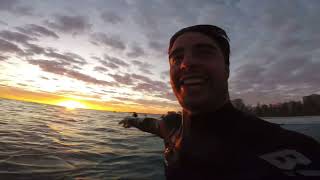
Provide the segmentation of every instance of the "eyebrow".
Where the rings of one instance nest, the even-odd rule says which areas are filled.
[[[176,48],[176,49],[169,53],[169,59],[174,55],[176,54],[184,51],[184,48],[182,47],[178,48]]]
[[[211,44],[205,43],[198,43],[200,44],[196,44],[192,46],[197,49],[206,48],[214,50],[215,50],[219,49],[215,46]],[[169,57],[170,59],[173,55],[184,51],[184,48],[182,47],[178,47],[180,48],[177,48],[170,53],[169,52]]]

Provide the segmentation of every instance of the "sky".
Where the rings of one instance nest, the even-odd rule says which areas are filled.
[[[85,103],[89,108],[116,111],[132,111],[154,113],[163,113],[168,111],[181,109],[171,89],[169,77],[169,67],[167,53],[168,41],[175,32],[182,28],[197,24],[213,24],[225,29],[230,39],[231,50],[229,88],[231,99],[240,98],[247,104],[252,105],[259,103],[270,104],[295,100],[300,100],[303,96],[320,93],[320,32],[320,1],[316,0],[196,0],[70,0],[66,1],[60,0],[51,1],[47,0],[0,0],[0,97],[54,104],[71,99]]]

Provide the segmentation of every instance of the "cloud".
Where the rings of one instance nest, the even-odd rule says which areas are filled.
[[[66,56],[67,56],[67,60],[68,60],[75,63],[82,65],[87,64],[86,60],[84,58],[77,54],[71,52],[67,52],[63,54]]]
[[[166,92],[170,89],[168,85],[169,84],[163,83],[165,82],[153,80],[148,77],[136,74],[131,74],[131,77],[134,79],[141,81],[137,86],[133,88],[134,90],[143,91],[151,93],[160,92]]]
[[[117,92],[116,91],[106,90],[102,89],[101,91],[105,93],[109,93],[116,94]]]
[[[18,32],[3,30],[4,31],[0,31],[0,37],[4,39],[6,39],[1,41],[2,42],[2,46],[3,52],[6,48],[9,51],[15,51],[21,53],[23,52],[18,46],[10,42],[9,41],[13,41],[21,44],[24,48],[25,52],[23,55],[42,55],[53,58],[58,60],[67,62],[70,64],[72,64],[70,63],[82,65],[87,64],[86,60],[80,56],[74,53],[70,52],[63,53],[63,54],[56,52],[56,50],[49,48],[44,48],[38,45],[30,43],[30,41],[38,41],[38,39]],[[51,32],[44,29],[39,26],[25,26],[28,28],[16,28],[27,34],[35,35],[47,35],[48,33],[55,37],[55,35]]]
[[[122,102],[126,102],[130,104],[137,104],[145,106],[156,107],[168,107],[177,106],[177,103],[175,102],[165,100],[157,99],[140,99],[134,99],[129,97],[125,97],[113,96],[114,99],[119,100]]]
[[[138,83],[134,88],[133,86],[133,90],[146,92],[152,94],[160,93],[162,94],[163,92],[167,92],[168,90],[168,88],[166,84],[162,84],[164,83],[160,81],[157,82],[161,84],[151,83],[147,83],[141,82],[143,83]]]
[[[188,25],[197,24],[199,16],[203,13],[201,10],[208,6],[213,6],[216,4],[209,0],[201,1],[185,0],[181,1],[179,0],[173,1],[169,0],[159,1],[151,0],[149,1],[135,1],[133,4],[134,11],[131,15],[132,20],[140,27],[142,27],[141,31],[149,40],[163,42],[163,40],[167,41],[172,33],[183,27]],[[207,22],[212,22],[211,20]]]
[[[104,67],[100,66],[97,66],[93,69],[96,71],[102,73],[108,72],[108,69]]]
[[[48,57],[54,58],[58,60],[63,61],[69,64],[72,63],[76,64],[83,65],[87,64],[86,60],[80,56],[76,54],[69,52],[62,54],[56,52],[51,49],[49,49],[48,52],[45,52],[45,55]]]
[[[120,40],[120,37],[114,36],[108,36],[107,34],[103,33],[93,33],[91,36],[91,41],[93,44],[100,45],[113,49],[121,50],[125,50],[126,49],[126,45]]]
[[[150,93],[154,93],[158,91],[161,91],[161,89],[160,89],[156,86],[152,85],[154,84],[144,83],[139,83],[132,89],[138,91],[142,91]]]
[[[145,82],[151,84],[154,82],[154,81],[149,78],[149,77],[141,75],[135,74],[130,75],[134,78],[134,79],[139,80],[143,82]]]
[[[121,84],[129,85],[133,85],[133,81],[130,75],[128,74],[126,74],[122,76],[123,75],[113,74],[109,74],[109,76],[113,77],[115,81]]]
[[[37,37],[51,37],[57,39],[60,37],[54,32],[50,30],[45,27],[34,24],[28,24],[23,27],[16,27],[17,30],[25,34],[26,34]]]
[[[131,62],[135,65],[140,67],[141,68],[152,68],[152,65],[150,63],[138,61],[139,60],[134,60]]]
[[[6,11],[14,14],[30,16],[33,15],[33,11],[35,11],[30,7],[21,5],[19,0],[1,0],[0,3],[0,10],[2,11]]]
[[[148,69],[139,69],[140,71],[146,74],[148,74],[152,75],[153,73]]]
[[[74,68],[81,68],[86,62],[81,56],[73,55],[61,51],[48,49],[40,45],[50,43],[49,41],[42,41],[48,36],[50,41],[58,39],[61,32],[77,33],[104,32],[88,34],[91,42],[107,51],[112,51],[113,57],[108,56],[98,59],[97,64],[93,64],[94,70],[103,73],[113,69],[130,67],[138,70],[143,76],[135,74],[120,75],[116,77],[120,82],[124,82],[137,89],[150,94],[155,97],[164,97],[173,101],[174,97],[169,88],[152,81],[154,76],[148,76],[156,71],[160,73],[161,82],[169,86],[168,79],[169,72],[162,70],[164,61],[159,62],[159,66],[151,66],[150,61],[127,61],[114,54],[124,55],[134,59],[147,55],[154,59],[167,59],[166,53],[170,36],[179,29],[190,25],[208,23],[220,26],[226,30],[231,40],[231,75],[229,84],[231,93],[235,96],[248,98],[248,102],[254,103],[258,100],[268,102],[285,99],[294,96],[298,98],[307,93],[320,91],[318,74],[320,53],[319,48],[320,36],[316,35],[320,30],[320,24],[316,23],[320,14],[318,1],[303,2],[295,0],[289,2],[272,0],[260,2],[249,0],[233,0],[229,1],[217,0],[185,0],[163,1],[152,0],[148,1],[122,1],[106,4],[102,2],[93,3],[94,8],[98,9],[97,13],[90,14],[90,18],[96,16],[89,20],[89,14],[84,14],[80,11],[84,5],[91,13],[92,3],[81,3],[73,4],[67,3],[59,4],[58,8],[73,5],[75,10],[84,16],[75,16],[66,14],[66,16],[57,15],[42,25],[30,24],[14,29],[15,32],[7,30],[9,27],[7,23],[14,25],[21,23],[10,20],[11,16],[1,18],[5,21],[0,26],[8,31],[1,31],[0,50],[3,56],[10,56],[2,52],[20,53],[24,52],[28,55],[39,55],[44,58],[67,64],[61,67],[65,69],[71,69],[73,64],[78,66]],[[0,10],[5,15],[9,13],[15,13],[24,1],[12,0],[2,0],[0,4]],[[72,18],[78,17],[80,23],[76,24],[69,23]],[[37,4],[33,7],[46,7],[52,3]],[[135,37],[140,43],[128,45],[127,42],[134,42]],[[30,23],[30,19],[23,17],[21,22]],[[67,73],[66,76],[82,76],[75,73]],[[47,13],[55,11],[56,6],[52,6]],[[90,23],[97,23],[93,28]],[[123,9],[123,3],[128,4]],[[85,72],[76,69],[72,71]],[[40,20],[36,16],[34,20]],[[163,87],[163,91],[158,91]],[[102,14],[99,10],[103,9]],[[27,8],[24,12],[28,12]]]
[[[45,48],[39,46],[35,44],[33,44],[27,43],[23,45],[26,47],[25,51],[26,55],[36,55],[45,54],[46,52],[45,53]]]
[[[163,16],[168,17],[168,13],[167,15],[166,13],[169,7],[163,8],[163,2],[147,1],[149,2],[135,2],[134,6],[132,7],[136,9],[135,14],[132,14],[132,18],[139,26],[143,27],[144,34],[148,37],[152,37],[155,38],[160,39],[163,33],[163,32],[160,31],[160,25],[163,19]],[[156,7],[158,8],[153,8]]]
[[[113,12],[107,11],[106,11],[102,13],[101,16],[102,20],[106,23],[115,24],[122,22],[123,20],[120,16]]]
[[[160,78],[164,80],[169,79],[170,74],[170,70],[167,70],[160,73]]]
[[[27,41],[33,41],[38,39],[34,38],[33,38],[21,33],[11,31],[3,30],[4,31],[0,31],[0,37],[6,40],[10,41],[14,41],[19,43],[23,43],[24,44],[29,42]]]
[[[152,66],[150,63],[138,61],[139,60],[133,60],[132,63],[133,64],[137,66],[138,66],[139,70],[144,73],[149,74],[154,74],[149,70],[153,67]]]
[[[96,92],[92,92],[96,94],[92,94],[84,93],[74,91],[62,90],[58,90],[60,91],[56,91],[55,94],[58,95],[65,97],[67,96],[68,97],[75,97],[87,100],[101,100],[102,97],[99,95],[97,94],[100,94]]]
[[[22,50],[16,45],[8,41],[1,39],[0,40],[0,51],[4,53],[8,53],[6,52],[13,53],[22,54],[23,52],[23,50]]]
[[[15,9],[13,8],[17,5],[19,1],[17,0],[1,0],[0,3],[0,10],[10,10]]]
[[[113,78],[116,82],[124,85],[128,85],[132,86],[132,89],[139,92],[145,92],[150,94],[151,95],[157,95],[157,93],[159,97],[166,98],[168,97],[168,93],[170,92],[170,89],[167,84],[161,81],[157,81],[153,80],[148,77],[136,74],[129,74],[127,73],[123,75],[115,74],[109,74],[109,76],[113,77]]]
[[[68,65],[68,64],[60,62],[45,60],[28,60],[28,61],[30,64],[39,66],[42,70],[48,72],[60,75],[64,75],[68,71],[64,66]]]
[[[40,76],[40,78],[46,80],[50,80],[50,79],[44,76]]]
[[[23,48],[25,51],[24,56],[33,55],[38,55],[43,54],[43,55],[47,54],[49,56],[53,53],[49,52],[51,53],[47,53],[45,48],[41,47],[38,45],[29,42],[32,41],[38,41],[38,38],[27,35],[26,34],[31,34],[32,36],[32,32],[25,31],[24,33],[27,33],[25,34],[19,32],[18,32],[3,30],[4,31],[0,31],[0,37],[6,40],[8,40],[8,42],[12,42],[11,41],[19,43]],[[67,57],[63,59],[71,59],[71,57]],[[10,46],[13,48],[13,45]],[[21,51],[20,54],[22,51],[21,49]],[[18,49],[18,46],[17,47]]]
[[[129,67],[130,65],[123,60],[120,59],[115,57],[110,56],[106,54],[104,56],[105,60],[106,59],[111,63],[115,64],[119,66],[125,67]]]
[[[160,41],[150,40],[148,44],[151,49],[158,52],[162,54],[167,54],[167,45],[164,43],[158,42]]]
[[[0,62],[3,61],[7,60],[8,57],[6,56],[0,55]]]
[[[176,104],[177,103],[167,102],[169,101],[157,100],[141,99],[135,99],[123,97],[114,97],[112,98],[117,99],[121,101],[125,101],[146,106],[154,107],[157,106],[155,107],[175,106]]]
[[[320,76],[317,72],[320,67],[320,61],[312,61],[311,55],[301,55],[294,58],[290,56],[277,59],[277,60],[265,65],[257,64],[246,64],[241,66],[235,71],[230,80],[231,93],[238,97],[244,96],[247,102],[253,104],[258,101],[263,102],[276,102],[290,97],[292,100],[296,100],[302,96],[314,93],[320,89],[319,80]],[[251,92],[252,96],[249,96]],[[308,87],[308,90],[305,88]]]
[[[39,66],[43,71],[52,73],[65,76],[78,80],[88,83],[92,83],[92,84],[108,86],[115,86],[116,84],[107,81],[101,80],[99,80],[95,78],[85,74],[72,70],[65,68],[68,64],[63,62],[59,62],[46,60],[28,60],[29,63],[35,65]]]
[[[32,16],[36,15],[34,13],[34,9],[32,7],[24,6],[19,6],[15,8],[15,13],[18,14],[25,16]]]
[[[0,20],[0,25],[8,26],[7,25],[9,24],[5,22]]]
[[[18,83],[15,85],[21,86],[19,87],[23,86],[21,87],[26,87],[30,85],[23,83]]]
[[[100,85],[112,85],[112,84],[106,81],[101,80],[97,80],[97,79],[85,74],[80,73],[76,71],[70,71],[70,69],[67,73],[68,77],[69,77],[79,80],[86,82],[87,82]]]
[[[135,74],[131,74],[131,77],[135,83],[136,84],[132,89],[136,91],[148,93],[153,96],[165,99],[172,101],[176,101],[176,99],[173,93],[172,92],[170,85],[170,83],[166,83],[161,81],[153,80],[146,76]]]
[[[318,73],[314,70],[319,67],[319,55],[318,46],[320,38],[314,34],[320,30],[320,25],[316,23],[319,12],[316,7],[320,3],[315,1],[306,3],[302,3],[299,1],[292,1],[288,4],[284,1],[271,1],[259,2],[247,0],[232,3],[229,5],[223,4],[212,6],[206,5],[198,16],[199,22],[213,22],[227,30],[231,40],[231,75],[229,83],[231,94],[238,97],[243,97],[248,103],[265,102],[272,102],[281,101],[287,98],[297,99],[304,95],[316,92],[320,89],[316,79],[320,79]]]
[[[136,44],[134,44],[130,52],[127,53],[127,56],[131,58],[135,58],[145,55],[145,53],[143,49],[139,46]]]
[[[62,32],[68,33],[76,35],[77,34],[82,34],[82,33],[90,31],[92,25],[90,24],[88,19],[86,17],[82,16],[77,16],[59,15],[55,15],[54,18],[52,21],[48,20],[44,22],[51,28],[58,30]]]
[[[104,60],[101,60],[99,61],[104,67],[113,69],[117,69],[120,67],[116,65],[116,64],[108,62]]]
[[[176,97],[172,91],[169,91],[165,92],[161,93],[163,94],[157,95],[155,96],[158,97],[172,101],[177,102],[177,98]]]
[[[92,58],[97,60],[102,64],[104,68],[111,69],[117,69],[121,67],[127,67],[130,65],[126,63],[122,60],[115,57],[111,57],[111,56],[105,54],[104,57],[104,59],[98,58],[100,57],[92,57]]]

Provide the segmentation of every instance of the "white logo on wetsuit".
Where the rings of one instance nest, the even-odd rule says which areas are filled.
[[[261,155],[260,158],[264,159],[264,160],[280,169],[287,170],[294,170],[297,165],[303,165],[307,166],[313,162],[301,153],[294,150],[285,149],[285,150],[278,151]],[[310,176],[320,176],[320,171],[318,170],[307,170],[303,169],[301,170],[296,170],[295,172],[301,175]]]

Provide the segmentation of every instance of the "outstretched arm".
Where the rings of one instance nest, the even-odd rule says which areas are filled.
[[[122,126],[126,128],[135,127],[145,132],[151,133],[161,137],[160,127],[161,122],[162,121],[154,118],[144,117],[146,118],[132,117],[127,117],[118,123],[124,125]]]
[[[127,117],[118,123],[121,124],[126,128],[135,127],[143,131],[154,134],[162,138],[166,138],[170,133],[173,129],[177,129],[180,126],[182,118],[181,115],[174,112],[167,112],[169,113],[161,117],[161,120],[153,118],[146,117],[142,118],[136,117]]]

